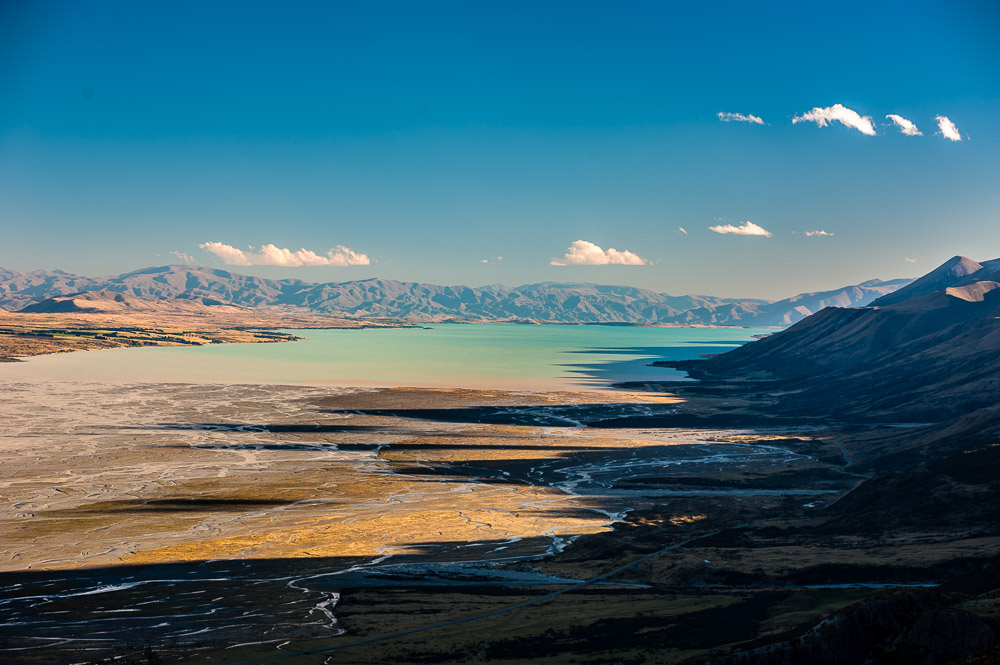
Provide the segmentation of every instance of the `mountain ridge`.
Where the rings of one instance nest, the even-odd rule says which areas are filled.
[[[985,266],[964,256],[954,256],[943,264],[893,293],[882,297],[872,302],[872,306],[884,306],[897,303],[917,295],[921,295],[938,290],[944,286],[954,286],[956,281],[960,281],[967,276],[979,271]]]
[[[152,300],[140,298],[129,294],[101,290],[103,291],[87,291],[49,298],[18,310],[24,313],[139,313],[164,312],[171,313],[200,314],[224,312],[243,312],[247,309],[205,297],[186,297],[182,296]]]
[[[546,282],[517,286],[489,285],[481,287],[448,286],[374,278],[344,282],[312,283],[297,279],[275,280],[201,266],[172,265],[144,268],[116,275],[93,278],[57,270],[26,273],[0,268],[0,308],[17,311],[49,299],[91,291],[119,292],[144,299],[204,298],[244,308],[298,308],[314,313],[365,318],[387,318],[426,322],[447,320],[700,325],[779,327],[794,323],[827,306],[866,304],[907,284],[909,280],[872,280],[827,291],[803,293],[778,301],[693,295],[678,296],[622,285]]]

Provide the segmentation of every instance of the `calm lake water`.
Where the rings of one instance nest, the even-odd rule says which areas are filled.
[[[306,339],[295,343],[213,345],[200,347],[159,347],[80,352],[31,358],[27,362],[0,364],[0,378],[7,380],[95,380],[157,382],[303,384],[313,385],[451,387],[546,390],[596,390],[616,381],[653,381],[684,376],[678,371],[647,366],[653,359],[693,359],[703,354],[720,353],[752,340],[753,335],[773,331],[757,329],[670,328],[558,325],[490,325],[436,324],[422,328],[286,331]]]

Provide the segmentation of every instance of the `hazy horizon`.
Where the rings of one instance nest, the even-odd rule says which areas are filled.
[[[645,288],[622,283],[575,280],[547,280],[540,282],[503,283],[499,282],[480,284],[470,283],[444,284],[402,279],[398,280],[377,275],[366,277],[335,279],[314,282],[293,274],[289,277],[271,277],[258,271],[250,271],[241,266],[216,266],[197,264],[168,263],[161,265],[144,266],[112,274],[89,274],[75,273],[58,268],[43,268],[32,271],[17,271],[27,274],[34,272],[53,272],[62,271],[77,276],[95,279],[120,276],[125,274],[140,273],[153,269],[168,268],[219,270],[238,275],[249,275],[278,281],[296,279],[315,284],[330,284],[347,283],[359,281],[384,280],[444,287],[460,287],[476,289],[487,289],[493,287],[500,287],[511,290],[542,284],[574,285],[606,287]],[[904,277],[892,277],[886,278],[876,277],[860,281],[856,284],[844,284],[830,285],[810,291],[796,291],[777,298],[768,298],[747,294],[732,296],[704,292],[679,293],[646,289],[663,295],[678,296],[705,296],[734,299],[779,301],[809,292],[832,291],[873,281],[892,282],[902,280],[913,280],[922,276],[918,274]],[[0,265],[0,269],[17,270],[8,266]]]

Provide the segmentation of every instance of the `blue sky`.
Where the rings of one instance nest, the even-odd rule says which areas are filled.
[[[0,13],[0,266],[22,270],[59,268],[96,276],[186,260],[252,274],[327,282],[379,277],[450,284],[524,283],[549,280],[628,284],[666,292],[778,298],[870,279],[914,276],[958,253],[981,259],[1000,257],[1000,39],[1000,5],[994,2],[817,3],[357,2],[322,3],[46,2],[4,0]],[[886,116],[894,113],[915,123],[921,135],[904,135]],[[953,121],[960,141],[940,135],[938,115]],[[858,114],[853,127],[832,119],[839,105]],[[720,120],[718,113],[753,115],[765,123]],[[748,220],[771,236],[716,232],[750,228]]]

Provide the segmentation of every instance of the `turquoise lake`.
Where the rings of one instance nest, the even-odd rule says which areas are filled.
[[[656,359],[688,359],[729,350],[771,330],[736,328],[669,328],[617,326],[432,324],[425,327],[348,330],[287,330],[305,340],[291,343],[214,345],[199,347],[158,347],[79,352],[37,357],[0,366],[0,376],[7,380],[34,380],[286,384],[360,386],[457,387],[538,390],[599,390],[616,381],[653,381],[683,377],[681,372],[647,365]]]

